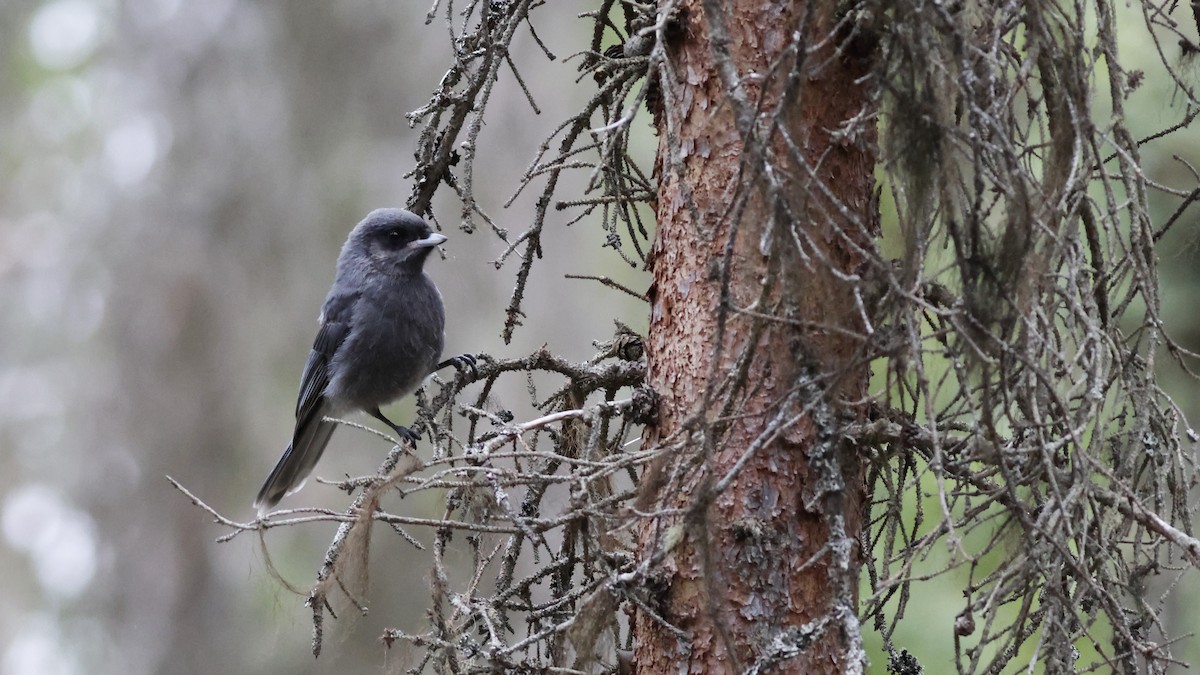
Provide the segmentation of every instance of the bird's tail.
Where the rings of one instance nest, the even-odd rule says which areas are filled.
[[[296,430],[293,439],[277,463],[257,495],[254,506],[261,517],[284,497],[301,489],[320,458],[336,426],[335,423],[323,421],[325,411],[320,411],[313,419]]]

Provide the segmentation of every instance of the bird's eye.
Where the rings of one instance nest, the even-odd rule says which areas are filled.
[[[393,230],[388,232],[389,237],[394,240],[398,240],[401,236],[400,232],[396,230]]]

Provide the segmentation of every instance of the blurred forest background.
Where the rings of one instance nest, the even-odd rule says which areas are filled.
[[[338,249],[351,226],[373,207],[404,204],[416,138],[404,114],[428,102],[450,54],[443,20],[424,25],[427,3],[370,1],[7,0],[0,4],[0,559],[0,674],[368,672],[405,661],[377,640],[388,625],[414,629],[425,624],[426,569],[404,563],[408,547],[389,537],[373,548],[370,616],[335,622],[319,662],[310,653],[311,616],[299,597],[269,578],[258,541],[247,535],[217,546],[218,528],[163,479],[169,473],[226,515],[249,520],[254,493],[286,442],[292,425],[295,389]],[[449,314],[446,353],[480,352],[519,357],[544,344],[570,360],[590,357],[617,319],[644,330],[646,308],[630,297],[563,274],[605,274],[641,291],[647,280],[604,246],[606,233],[594,222],[566,226],[568,213],[546,230],[546,259],[535,268],[524,305],[528,315],[509,346],[499,338],[515,267],[493,265],[505,248],[494,236],[457,230],[460,205],[441,193],[432,209],[451,241],[428,268],[444,294]],[[519,232],[533,210],[529,194],[502,210],[539,143],[595,89],[567,58],[587,45],[582,3],[553,3],[535,14],[535,29],[558,59],[549,62],[530,38],[516,42],[537,64],[527,84],[542,113],[536,115],[513,80],[497,90],[478,150],[475,193],[500,226]],[[1166,329],[1186,347],[1200,350],[1200,239],[1194,215],[1161,246]],[[1145,54],[1146,82],[1128,103],[1141,136],[1173,124],[1185,103],[1156,72],[1153,43],[1137,18],[1123,37],[1122,54],[1131,66]],[[279,572],[302,589],[311,581],[335,527],[328,523],[268,532],[267,543]],[[897,641],[933,669],[946,662],[956,599],[924,584],[918,603],[931,619]],[[388,446],[366,435],[342,431],[316,474],[333,477],[372,472]],[[1151,180],[1181,187],[1195,183],[1186,166],[1151,145],[1145,155]],[[1193,624],[1197,580],[1183,575],[1168,618],[1178,632]],[[1171,370],[1163,381],[1193,422],[1200,418],[1195,382]],[[346,499],[333,488],[311,484],[299,497],[306,504],[340,506]],[[1172,150],[1193,165],[1200,164],[1200,133],[1189,129]],[[435,503],[408,502],[410,514],[435,516]],[[1175,651],[1200,663],[1198,644]],[[1167,218],[1177,202],[1163,200],[1157,219]],[[411,401],[401,405],[398,422],[412,418]],[[1200,77],[1200,64],[1181,61],[1181,69]],[[527,398],[520,386],[495,397]],[[656,140],[644,134],[647,158]]]
[[[371,613],[352,627],[335,623],[319,663],[310,654],[311,612],[267,575],[257,541],[250,536],[217,546],[218,528],[163,478],[169,473],[226,515],[250,521],[252,498],[291,434],[297,383],[339,248],[350,228],[373,207],[404,205],[416,138],[404,115],[427,102],[450,58],[444,21],[423,25],[427,6],[406,2],[18,1],[0,3],[0,325],[0,510],[4,532],[0,560],[0,672],[7,674],[363,672],[386,662],[379,634],[387,625],[422,626],[427,570],[404,565],[405,548],[387,540],[374,548]],[[602,249],[605,232],[583,225],[547,231],[545,264],[534,271],[526,303],[527,319],[509,346],[499,338],[514,271],[491,264],[505,248],[494,236],[470,236],[457,230],[459,205],[440,196],[433,209],[451,240],[427,268],[442,290],[448,310],[446,353],[526,354],[545,343],[563,357],[579,360],[595,354],[590,340],[612,336],[614,317],[644,329],[646,312],[634,299],[589,281],[563,280],[564,273],[605,273],[645,286],[611,250]],[[501,88],[480,147],[475,195],[488,198],[501,226],[520,232],[532,211],[528,199],[501,210],[549,126],[589,93],[563,58],[579,50],[572,3],[539,12],[539,31],[560,60],[529,85],[543,111],[535,117],[519,88]],[[281,574],[302,588],[312,580],[336,526],[271,531],[267,541]],[[318,476],[372,473],[389,445],[343,429]],[[343,506],[344,494],[311,481],[296,504]],[[393,418],[412,420],[411,398]]]

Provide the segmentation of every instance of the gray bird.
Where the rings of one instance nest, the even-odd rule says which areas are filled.
[[[361,410],[390,426],[402,441],[416,442],[413,432],[388,420],[379,408],[417,389],[431,372],[447,366],[474,368],[474,357],[465,355],[439,362],[444,340],[444,310],[441,294],[422,268],[430,252],[447,239],[414,214],[403,209],[387,208],[374,210],[351,231],[339,255],[335,279],[323,305],[317,335],[304,368],[296,408],[296,421],[292,440],[260,490],[254,504],[260,515],[303,486],[327,445],[336,425],[323,419]]]

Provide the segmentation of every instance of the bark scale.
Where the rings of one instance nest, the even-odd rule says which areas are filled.
[[[680,509],[685,514],[645,517],[638,537],[641,560],[652,560],[647,608],[636,614],[634,663],[638,672],[739,672],[755,666],[771,672],[854,672],[863,662],[855,615],[861,552],[858,547],[864,489],[859,458],[830,431],[860,408],[869,376],[866,362],[858,362],[865,322],[847,276],[861,272],[856,247],[872,234],[878,220],[873,175],[877,149],[873,122],[846,135],[847,120],[873,114],[864,82],[873,55],[836,36],[836,1],[690,0],[679,3],[669,34],[657,122],[660,135],[658,229],[652,255],[652,313],[647,345],[650,383],[662,398],[658,421],[646,430],[646,444],[670,449],[670,454],[646,471],[638,506],[645,511]],[[727,84],[736,81],[749,110],[731,102]],[[768,139],[758,151],[746,138]]]

